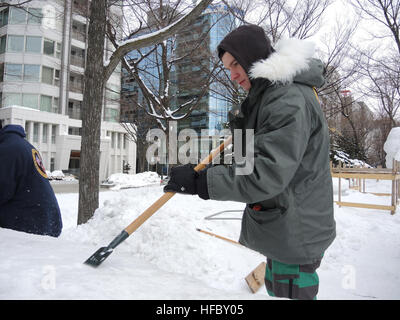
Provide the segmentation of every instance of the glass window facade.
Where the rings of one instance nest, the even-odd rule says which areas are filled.
[[[9,35],[8,37],[7,50],[9,52],[23,52],[24,50],[24,36]]]
[[[23,80],[26,82],[39,82],[40,70],[40,65],[35,65],[25,64],[24,67],[24,75]]]
[[[31,36],[27,36],[26,39],[26,45],[25,50],[26,52],[35,53],[41,53],[42,43],[42,39],[41,37]]]
[[[52,98],[51,96],[41,95],[40,98],[40,110],[42,111],[51,112],[52,110]]]
[[[24,9],[13,7],[11,9],[11,16],[9,20],[9,23],[12,24],[25,24],[26,22],[26,17],[27,13]]]
[[[28,17],[27,22],[28,24],[37,25],[41,25],[43,16],[41,8],[29,8],[28,11]]]
[[[22,69],[23,65],[21,64],[14,64],[6,63],[5,66],[5,75],[4,79],[6,80],[13,81],[22,81]]]
[[[23,94],[22,97],[22,104],[25,108],[26,107],[34,109],[39,109],[38,104],[38,94]]]

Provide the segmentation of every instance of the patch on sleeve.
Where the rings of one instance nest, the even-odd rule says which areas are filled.
[[[42,159],[39,153],[36,149],[32,149],[32,154],[34,163],[36,168],[40,175],[47,179],[48,177],[45,170],[42,160]]]

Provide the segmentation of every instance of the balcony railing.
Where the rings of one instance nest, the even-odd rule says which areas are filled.
[[[70,61],[71,65],[77,66],[83,68],[84,68],[85,64],[85,61],[83,57],[74,55],[71,55],[71,59]]]

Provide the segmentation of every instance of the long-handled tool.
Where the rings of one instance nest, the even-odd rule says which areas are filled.
[[[107,247],[102,247],[99,249],[90,257],[84,263],[94,267],[99,266],[113,251],[117,246],[125,240],[145,222],[149,218],[158,210],[170,199],[176,194],[173,192],[166,192],[129,225],[116,237],[115,237]],[[196,171],[200,171],[206,167],[210,162],[230,144],[233,138],[230,135],[220,146],[215,149],[193,169]]]
[[[198,231],[204,233],[217,238],[230,242],[234,244],[240,245],[240,243],[236,241],[226,238],[210,232],[197,228],[195,229]]]

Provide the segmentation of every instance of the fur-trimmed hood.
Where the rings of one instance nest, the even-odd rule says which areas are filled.
[[[294,82],[292,81],[299,82],[312,86],[321,87],[324,82],[324,67],[321,61],[313,58],[315,50],[315,46],[313,42],[292,38],[287,39],[281,39],[273,46],[275,50],[267,59],[262,59],[255,62],[251,67],[249,71],[249,75],[250,79],[265,78],[274,83],[280,82],[284,84]]]

